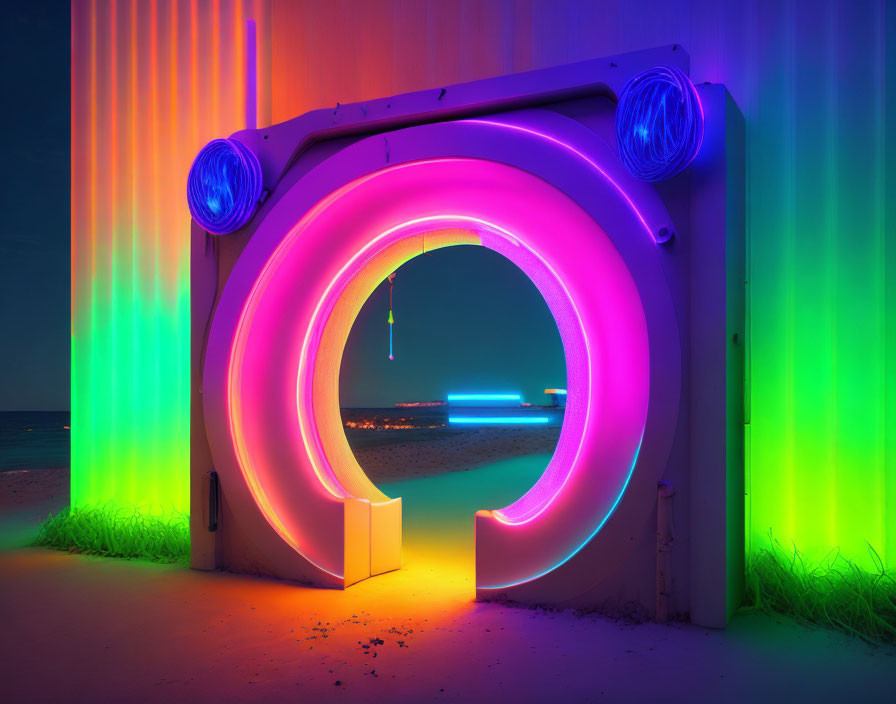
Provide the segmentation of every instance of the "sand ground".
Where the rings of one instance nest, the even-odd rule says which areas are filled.
[[[0,549],[30,544],[36,538],[38,525],[50,512],[55,512],[68,505],[69,499],[69,469],[57,469],[19,470],[0,472]]]
[[[38,514],[52,504],[45,492],[57,487],[56,503],[65,502],[64,481],[46,476],[29,479],[31,500],[9,498],[6,484],[0,481],[0,526],[4,539],[0,555],[0,655],[3,702],[232,702],[257,701],[430,702],[674,702],[839,701],[892,702],[896,684],[896,649],[875,647],[830,631],[805,629],[784,618],[739,613],[726,631],[712,631],[683,624],[629,624],[594,615],[523,609],[472,601],[471,510],[508,500],[543,469],[547,454],[502,461],[476,470],[388,484],[385,491],[403,497],[405,509],[405,568],[364,582],[345,591],[312,589],[283,582],[145,563],[68,554],[24,546],[33,538]]]
[[[533,455],[552,454],[560,436],[560,425],[540,428],[520,427],[503,428],[485,427],[474,429],[449,429],[402,431],[367,431],[347,430],[346,435],[355,457],[368,476],[376,483],[400,481],[406,479],[438,476],[453,471],[468,471],[506,459]]]

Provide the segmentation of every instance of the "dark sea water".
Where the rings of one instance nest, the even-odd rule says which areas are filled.
[[[14,470],[68,467],[70,459],[70,412],[0,412],[0,472]]]
[[[0,412],[0,472],[14,470],[68,467],[70,460],[70,412]],[[346,431],[350,444],[354,447],[388,444],[413,440],[435,440],[446,436],[479,431],[478,426],[452,426],[448,424],[449,407],[429,408],[390,408],[342,409],[343,423],[374,427],[347,427]],[[551,419],[546,427],[562,425],[564,412],[560,409],[528,408],[500,409],[452,409],[453,413],[492,415],[546,415]],[[531,432],[532,426],[521,426],[519,432]]]

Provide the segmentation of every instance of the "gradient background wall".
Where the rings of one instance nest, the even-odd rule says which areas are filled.
[[[556,0],[402,1],[325,2],[284,0],[250,2],[108,3],[77,0],[73,6],[73,377],[73,482],[78,499],[166,500],[175,487],[176,506],[186,507],[188,223],[182,188],[191,157],[204,141],[242,128],[241,17],[253,14],[260,24],[261,122],[280,122],[310,109],[672,43],[681,43],[691,55],[693,80],[725,83],[747,118],[751,340],[747,480],[748,538],[755,549],[769,533],[814,554],[833,546],[865,562],[867,541],[896,564],[896,234],[894,230],[894,77],[896,70],[896,8],[883,0],[806,2],[756,1],[573,2]],[[143,491],[132,486],[138,469]]]
[[[195,153],[209,139],[244,127],[245,64],[244,19],[253,15],[263,36],[269,19],[269,4],[134,0],[76,0],[72,4],[71,134],[72,138],[72,262],[71,433],[72,503],[78,505],[110,502],[157,511],[189,511],[189,214],[185,198],[187,173]],[[259,101],[263,119],[268,119],[268,82],[261,82]]]

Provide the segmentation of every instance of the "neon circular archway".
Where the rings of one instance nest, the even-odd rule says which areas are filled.
[[[307,561],[324,579],[343,584],[383,571],[400,538],[400,505],[369,482],[347,445],[338,409],[338,374],[342,351],[355,316],[373,289],[402,263],[430,249],[457,244],[478,244],[495,250],[518,265],[538,286],[557,322],[566,355],[568,395],[566,417],[555,454],[540,480],[512,505],[479,512],[476,517],[477,590],[507,589],[538,580],[569,560],[602,529],[604,548],[610,555],[623,538],[610,530],[609,516],[622,510],[646,512],[669,449],[678,408],[681,351],[674,314],[653,234],[671,223],[654,191],[626,175],[610,150],[578,123],[555,114],[527,110],[506,121],[471,120],[414,127],[362,140],[328,158],[293,184],[269,210],[238,261],[220,299],[210,333],[204,379],[205,416],[215,466],[234,491],[235,509],[256,513],[258,547]],[[368,540],[368,551],[351,546]]]

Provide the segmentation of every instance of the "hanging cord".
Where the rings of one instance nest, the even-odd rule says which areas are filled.
[[[214,291],[211,298],[211,305],[206,322],[201,346],[199,356],[199,390],[200,396],[203,392],[202,381],[204,377],[204,372],[205,360],[210,332],[211,325],[217,305],[217,301],[219,289],[220,263],[220,248],[218,240],[216,236],[207,231],[205,232],[205,255],[208,256],[209,245],[211,245],[212,255],[215,261],[215,280]]]
[[[394,272],[388,276],[389,290],[389,307],[387,321],[389,328],[389,360],[394,360],[393,349],[393,327],[394,323],[393,308],[393,296],[394,280],[396,276],[396,272]]]

